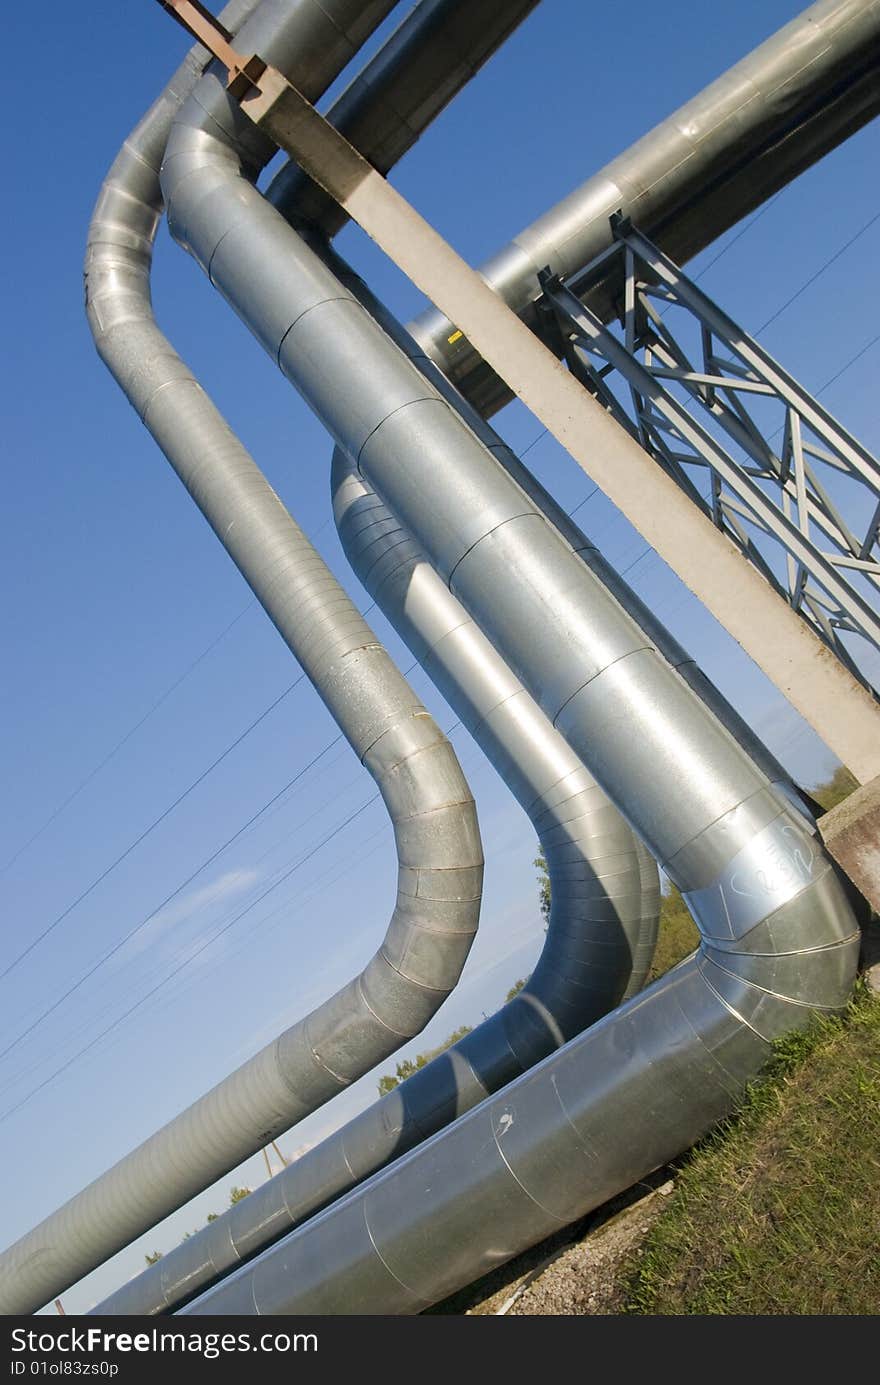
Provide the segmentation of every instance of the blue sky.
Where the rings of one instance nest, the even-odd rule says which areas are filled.
[[[94,196],[118,146],[180,60],[187,40],[153,0],[97,0],[84,10],[55,0],[35,37],[26,6],[11,12],[10,52],[39,51],[40,87],[7,150],[5,410],[4,677],[2,681],[5,781],[0,828],[1,970],[68,908],[264,711],[262,721],[0,984],[0,1070],[0,1246],[8,1244],[355,972],[381,939],[393,901],[395,855],[381,805],[366,806],[375,790],[306,682],[246,587],[94,353],[82,310],[81,259]],[[749,0],[713,10],[711,26],[697,0],[600,8],[575,0],[546,0],[432,128],[393,177],[397,187],[475,264],[796,13],[790,0]],[[153,278],[157,317],[362,610],[370,603],[343,561],[328,510],[329,438],[163,229]],[[788,188],[700,281],[749,328],[756,328],[879,210],[880,130],[869,127]],[[494,1009],[541,944],[531,828],[475,745],[459,730],[453,738],[478,802],[488,866],[481,931],[460,987],[410,1053]],[[829,753],[653,555],[633,568],[632,582],[796,775],[813,784],[833,767]],[[769,327],[763,342],[805,383],[817,389],[876,334],[880,223],[876,223]],[[256,1159],[63,1297],[78,1312],[142,1266],[144,1249],[169,1246],[225,1204],[229,1185],[266,1176]],[[519,404],[496,423],[568,508],[593,488]],[[875,345],[822,398],[868,445],[878,448]],[[420,297],[355,227],[337,244],[405,321],[423,306]],[[577,517],[614,563],[626,567],[646,546],[599,495]],[[375,1095],[375,1074],[280,1140],[287,1154],[318,1138]],[[412,682],[444,727],[457,720],[417,670]],[[277,803],[202,871],[199,866],[277,794]],[[413,661],[376,612],[369,617],[404,669]],[[699,271],[736,233],[736,228],[692,266]],[[98,960],[138,928],[105,965]],[[323,758],[284,791],[326,745]]]

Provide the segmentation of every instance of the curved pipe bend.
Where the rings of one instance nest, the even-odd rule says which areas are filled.
[[[840,884],[795,816],[781,813],[767,823],[759,849],[753,840],[713,885],[760,895],[764,916],[750,926],[746,912],[703,937],[699,952],[497,1094],[300,1227],[183,1310],[183,1314],[416,1314],[593,1209],[678,1155],[728,1113],[735,1099],[767,1059],[773,1038],[807,1024],[814,1011],[842,1008],[852,985],[858,949]]]
[[[332,467],[334,513],[343,548],[357,576],[464,723],[531,820],[544,853],[551,884],[551,910],[546,947],[521,997],[495,1017],[507,1028],[514,1053],[524,1039],[526,1052],[558,1046],[644,986],[656,943],[660,883],[655,864],[579,760],[360,473],[342,448],[335,448]],[[512,1036],[521,1027],[524,1037],[515,1043]],[[467,1036],[460,1046],[468,1050],[473,1036]]]
[[[251,459],[153,321],[149,290],[152,242],[162,205],[156,163],[175,110],[201,71],[198,53],[190,59],[121,151],[102,189],[91,228],[86,263],[87,310],[98,351],[227,549],[378,785],[394,827],[399,866],[397,903],[382,945],[360,975],[299,1023],[295,1024],[0,1256],[0,1313],[29,1312],[65,1288],[418,1034],[455,985],[473,940],[478,920],[483,861],[474,803],[451,747]],[[352,45],[344,33],[345,14],[360,24],[365,8],[359,0],[337,0],[337,47],[326,50],[327,10],[305,0],[288,11],[284,38],[296,54],[320,9],[323,73],[348,59]],[[383,6],[367,7],[377,23]]]
[[[522,992],[460,1041],[228,1211],[98,1305],[95,1314],[137,1314],[167,1311],[501,1088],[643,986],[656,944],[660,886],[656,865],[576,757],[385,510],[339,448],[334,459],[334,503],[344,548],[356,571],[465,723],[531,818],[544,850],[552,886],[550,919],[542,955]]]
[[[409,1311],[434,1300],[481,1265],[480,1229],[498,1260],[594,1204],[685,1147],[728,1109],[737,1089],[758,1070],[774,1035],[807,1022],[811,1009],[842,1005],[854,975],[858,931],[835,874],[801,816],[783,809],[769,782],[484,447],[342,285],[244,179],[236,158],[205,130],[192,102],[170,137],[163,175],[172,231],[194,254],[415,541],[685,893],[705,940],[699,955],[452,1127],[347,1197],[204,1298],[214,1311]],[[307,1248],[306,1262],[297,1261],[297,1290],[278,1271],[291,1247]],[[535,1104],[523,1121],[514,1105],[525,1092]],[[420,1196],[426,1177],[433,1190],[430,1209]]]

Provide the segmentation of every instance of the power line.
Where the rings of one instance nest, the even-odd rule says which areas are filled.
[[[695,282],[703,278],[707,273],[774,205],[784,193],[780,191],[763,206],[725,245],[694,277]]]
[[[186,967],[265,899],[370,807],[381,799],[381,793],[377,792],[333,829],[303,856],[274,880],[271,884],[185,958],[132,1005],[20,1100],[0,1114],[1,1124],[93,1048],[171,981]],[[206,862],[150,915],[109,951],[67,992],[61,997],[5,1050],[0,1054],[1,1058],[55,1009],[117,951],[207,865],[250,826],[262,812],[289,788],[289,783]],[[298,773],[300,779],[341,738],[341,734],[326,745],[313,760]],[[449,737],[464,724],[459,719],[444,734]],[[407,672],[417,667],[415,662]]]
[[[877,212],[851,237],[833,254],[799,287],[797,291],[780,306],[752,335],[758,336],[770,325],[774,322],[814,283],[864,234],[880,219],[880,212]]]
[[[376,793],[340,824],[254,900],[184,959],[161,981],[119,1016],[98,1035],[16,1103],[0,1114],[0,1123],[4,1122],[59,1076],[65,1072],[131,1015],[220,937],[293,874],[323,847],[382,797]]]
[[[847,361],[845,365],[828,379],[824,383],[816,392],[816,397],[822,394],[848,370],[855,364],[874,346],[880,341],[880,334],[877,334],[870,340],[852,357]]]
[[[189,785],[178,797],[155,818],[90,884],[10,963],[0,975],[1,982],[47,937],[167,818],[242,742],[307,676],[303,673],[266,707],[250,725],[204,770]]]
[[[549,433],[549,429],[545,427],[541,431],[533,440],[519,455],[520,460],[526,455]]]
[[[147,711],[126,733],[60,804],[56,807],[37,830],[0,868],[0,875],[4,874],[44,833],[91,782],[114,758],[117,754],[193,672],[234,627],[257,603],[252,601],[216,636],[184,671],[156,700]]]
[[[273,804],[312,768],[316,765],[326,752],[342,739],[341,733],[332,740],[280,790],[244,824],[206,859],[157,906],[109,949],[59,997],[27,1026],[16,1038],[0,1051],[0,1060],[7,1055],[40,1024],[53,1013],[128,942],[152,920],[236,840]]]

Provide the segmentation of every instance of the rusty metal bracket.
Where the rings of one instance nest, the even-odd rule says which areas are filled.
[[[233,36],[199,0],[158,0],[159,4],[193,37],[210,51],[228,70],[227,90],[238,100],[247,92],[255,88],[259,90],[259,83],[267,68],[267,64],[256,54],[245,56],[238,53],[232,45]]]

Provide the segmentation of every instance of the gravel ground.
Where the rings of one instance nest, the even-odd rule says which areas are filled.
[[[580,1222],[528,1251],[445,1302],[432,1308],[431,1313],[467,1315],[604,1315],[620,1313],[624,1296],[619,1272],[637,1256],[642,1239],[675,1187],[666,1168]]]
[[[506,1311],[511,1315],[606,1315],[620,1312],[622,1305],[621,1269],[640,1254],[639,1245],[674,1187],[668,1182],[554,1258],[532,1278],[528,1275],[517,1292],[516,1302],[510,1303],[513,1293],[498,1305],[479,1310],[495,1313]]]

